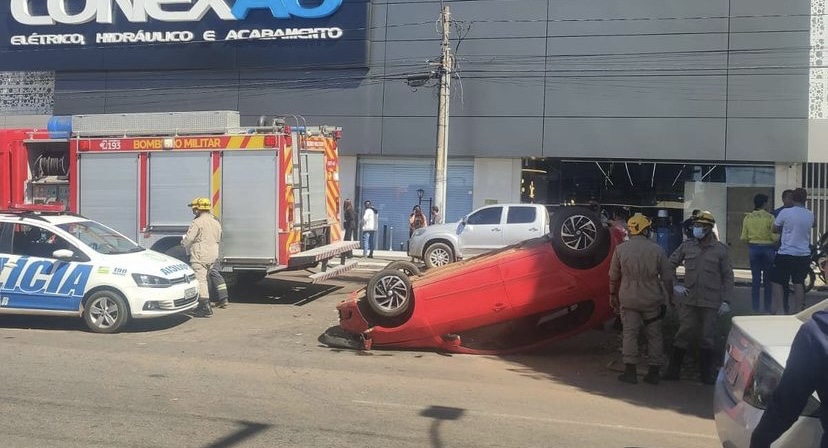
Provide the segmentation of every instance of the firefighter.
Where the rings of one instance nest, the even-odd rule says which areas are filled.
[[[716,220],[710,211],[703,211],[694,217],[692,231],[693,237],[684,241],[669,258],[673,269],[684,263],[685,269],[684,287],[686,291],[680,301],[678,309],[679,327],[674,340],[672,353],[664,380],[679,380],[681,365],[687,349],[696,332],[701,331],[699,364],[700,372],[700,381],[704,384],[711,385],[715,383],[715,370],[714,333],[717,317],[728,308],[726,300],[732,292],[734,285],[734,277],[726,245],[718,241],[713,231]]]
[[[208,273],[218,259],[222,228],[217,219],[211,214],[212,202],[207,198],[195,198],[189,205],[195,216],[187,232],[182,240],[182,244],[189,254],[191,266],[199,283],[199,305],[196,310],[196,314],[203,317],[208,317],[212,315],[209,294]]]
[[[622,356],[626,371],[618,377],[619,381],[636,384],[637,380],[636,368],[638,360],[639,348],[638,340],[640,332],[644,330],[647,340],[649,369],[643,381],[655,385],[659,383],[659,370],[664,361],[663,350],[662,322],[666,309],[666,301],[672,301],[673,281],[673,273],[666,254],[660,246],[650,239],[651,221],[641,213],[637,213],[626,222],[630,239],[618,246],[613,255],[609,273],[611,306],[620,311],[623,328]]]

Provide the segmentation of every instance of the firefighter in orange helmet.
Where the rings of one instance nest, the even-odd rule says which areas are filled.
[[[212,310],[210,304],[208,276],[218,259],[222,231],[220,223],[211,213],[212,205],[210,199],[201,197],[195,199],[189,204],[195,216],[187,232],[182,240],[182,244],[190,256],[190,264],[199,283],[199,306],[196,311],[201,317],[208,317],[212,315]],[[226,295],[226,285],[222,284]]]
[[[652,384],[659,384],[659,370],[663,362],[663,349],[662,320],[673,289],[673,273],[666,254],[662,248],[649,238],[651,221],[638,212],[628,220],[627,225],[630,239],[617,247],[612,257],[609,273],[611,306],[620,312],[623,329],[622,356],[626,371],[617,378],[621,381],[633,384],[637,383],[638,342],[639,334],[643,329],[647,340],[649,370],[643,381]]]

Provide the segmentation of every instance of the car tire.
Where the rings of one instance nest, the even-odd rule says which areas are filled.
[[[371,310],[380,317],[396,317],[404,314],[412,308],[413,304],[413,291],[409,277],[404,273],[396,269],[386,269],[377,273],[369,280],[366,291],[366,299]]]
[[[581,207],[560,207],[552,217],[550,226],[552,243],[557,255],[567,266],[578,269],[587,269],[597,266],[609,255],[610,238],[608,229],[603,225],[599,216],[587,208]]]
[[[456,259],[453,249],[448,244],[440,242],[436,242],[428,246],[424,253],[424,259],[425,265],[429,268],[440,267],[454,262]]]
[[[407,261],[395,261],[386,266],[383,270],[397,270],[401,271],[410,277],[421,275],[421,270],[414,263]]]
[[[110,290],[100,290],[90,295],[85,302],[83,317],[89,329],[94,332],[99,333],[114,333],[119,331],[128,322],[130,312],[126,300],[120,293]]]

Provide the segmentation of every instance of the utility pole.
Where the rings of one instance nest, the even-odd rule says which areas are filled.
[[[440,71],[440,83],[438,103],[438,122],[436,142],[435,183],[434,205],[439,207],[441,215],[445,221],[446,211],[447,169],[449,125],[450,91],[450,85],[454,62],[449,39],[450,27],[450,11],[449,6],[443,6],[441,14],[442,32]]]

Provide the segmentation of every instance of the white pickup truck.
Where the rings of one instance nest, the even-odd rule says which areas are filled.
[[[423,260],[428,268],[449,264],[461,258],[467,258],[526,240],[542,236],[549,232],[549,213],[543,204],[497,204],[482,207],[463,217],[461,222],[428,226],[415,231],[409,241],[408,252],[409,256]]]

